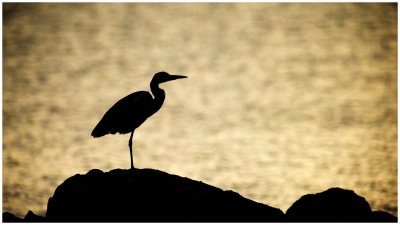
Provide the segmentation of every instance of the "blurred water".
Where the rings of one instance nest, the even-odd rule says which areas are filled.
[[[154,4],[19,4],[3,3],[3,210],[22,216],[30,209],[44,215],[48,199],[63,180],[77,173],[84,173],[93,168],[107,170],[129,167],[128,135],[109,135],[95,140],[89,134],[107,109],[122,97],[136,90],[147,90],[153,74],[160,71],[187,75],[191,78],[163,84],[167,94],[163,108],[136,131],[134,138],[134,164],[140,168],[153,168],[198,180],[226,189],[231,189],[251,199],[285,210],[301,196],[336,186],[353,190],[367,199],[374,210],[383,210],[397,214],[397,4],[286,4],[264,3],[212,4],[182,3]]]

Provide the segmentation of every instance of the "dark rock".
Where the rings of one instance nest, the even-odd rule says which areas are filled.
[[[371,222],[397,222],[398,218],[394,216],[389,213],[382,211],[373,211],[372,213],[372,217]]]
[[[24,219],[25,222],[45,222],[45,218],[41,216],[37,215],[31,211],[29,210]]]
[[[323,192],[315,194],[310,194],[303,196],[292,205],[286,212],[286,221],[291,222],[366,222],[379,221],[384,218],[390,218],[386,215],[378,214],[374,217],[370,207],[367,201],[350,190],[346,190],[339,188],[332,188]]]
[[[49,199],[46,217],[47,221],[54,222],[182,222],[254,222],[282,221],[284,216],[281,210],[247,199],[232,191],[225,191],[201,182],[151,169],[136,169],[128,170],[116,169],[105,173],[99,170],[95,169],[90,171],[85,175],[76,175],[69,178],[57,188],[52,198]]]
[[[247,199],[232,191],[225,191],[201,182],[151,169],[136,169],[128,170],[116,169],[105,173],[95,168],[84,175],[78,174],[67,179],[57,188],[53,196],[49,199],[46,217],[39,216],[29,211],[23,220],[8,212],[3,213],[3,222],[397,222],[397,217],[382,211],[372,211],[367,201],[350,190],[346,190],[339,188],[332,188],[320,193],[306,195],[302,197],[291,206],[284,215],[281,210]]]
[[[23,222],[25,221],[21,218],[17,217],[13,214],[8,212],[4,212],[2,215],[3,219],[3,222]]]
[[[35,214],[31,211],[29,210],[24,219],[17,217],[13,214],[8,212],[4,212],[3,215],[3,222],[46,222],[44,217],[40,216],[39,216]]]

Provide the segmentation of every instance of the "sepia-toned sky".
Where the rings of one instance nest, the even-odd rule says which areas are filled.
[[[286,211],[302,195],[324,191],[331,187],[340,187],[353,190],[369,202],[373,210],[381,210],[397,214],[397,3],[129,3],[3,3],[3,210],[23,217],[29,209],[41,215],[45,214],[48,199],[65,179],[77,173],[85,173],[94,168],[105,170],[130,167],[128,143],[129,135],[108,135],[96,140],[90,136],[91,131],[107,110],[119,99],[135,91],[148,90],[151,77],[159,71],[185,75],[190,78],[165,83],[166,99],[162,108],[135,131],[133,157],[137,168],[153,168],[197,180],[225,189],[236,191],[245,197]]]

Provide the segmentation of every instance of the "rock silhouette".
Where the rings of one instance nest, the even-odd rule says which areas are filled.
[[[106,172],[94,169],[83,175],[77,174],[69,178],[57,187],[53,196],[49,198],[46,216],[42,217],[29,211],[23,220],[7,212],[3,212],[3,222],[397,222],[397,217],[386,212],[378,211],[373,212],[366,200],[352,191],[339,188],[332,188],[320,193],[304,195],[290,207],[285,214],[279,209],[247,199],[232,191],[226,191],[202,182],[152,169],[131,169],[127,170],[117,169]]]
[[[370,222],[398,222],[398,221],[397,217],[394,216],[389,213],[382,211],[373,211],[372,214]]]
[[[24,221],[35,222],[45,222],[45,218],[41,216],[36,215],[36,214],[29,210],[25,217],[24,216]]]
[[[369,204],[363,197],[359,196],[352,191],[339,188],[331,188],[321,193],[304,195],[289,208],[286,213],[286,220],[290,222],[379,222],[397,222],[397,218],[387,213],[381,212],[372,212]]]
[[[284,213],[278,209],[247,199],[232,191],[224,191],[218,188],[196,181],[152,169],[132,169],[128,170],[116,169],[106,173],[95,169],[90,171],[85,175],[76,175],[68,179],[56,189],[53,197],[49,199],[46,217],[47,221],[58,222],[125,222],[129,221],[144,222],[203,222],[222,221],[226,222],[243,221],[281,221]]]
[[[24,219],[22,219],[18,217],[17,217],[13,214],[8,212],[4,212],[2,215],[3,219],[3,222],[24,222]]]
[[[2,214],[3,218],[3,222],[46,222],[45,218],[41,216],[39,216],[35,214],[31,211],[29,210],[27,214],[25,215],[24,219],[17,217],[11,213],[7,212],[5,212]]]

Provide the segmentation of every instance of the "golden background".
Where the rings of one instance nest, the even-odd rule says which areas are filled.
[[[108,135],[99,139],[91,138],[90,133],[107,109],[121,98],[134,91],[149,90],[149,83],[154,73],[161,71],[189,76],[189,78],[164,84],[166,100],[162,109],[136,130],[134,138],[134,162],[138,168],[153,168],[198,180],[221,188],[234,190],[246,197],[286,211],[292,203],[305,194],[323,191],[331,187],[340,187],[354,190],[358,194],[364,196],[374,210],[382,210],[397,214],[397,4],[349,3],[323,4],[231,3],[190,3],[62,4],[58,3],[24,4],[3,3],[3,210],[23,217],[29,209],[44,216],[48,199],[60,183],[70,176],[97,168],[106,171],[116,168],[129,168],[128,135]]]

